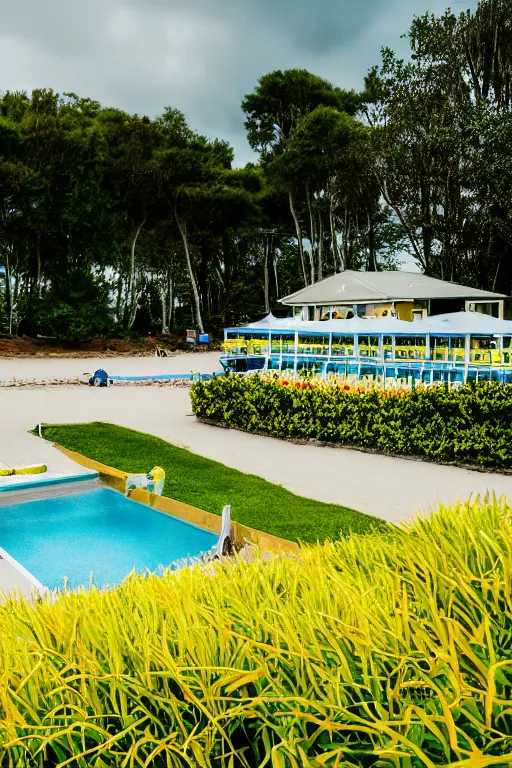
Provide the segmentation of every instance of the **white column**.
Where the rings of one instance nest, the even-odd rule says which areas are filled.
[[[468,377],[468,367],[470,363],[470,352],[471,348],[470,335],[466,333],[465,338],[465,383],[467,383]]]

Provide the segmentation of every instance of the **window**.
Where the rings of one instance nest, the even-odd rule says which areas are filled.
[[[298,347],[298,354],[319,355],[325,355],[329,354],[329,336],[315,335],[299,334]]]
[[[319,361],[300,361],[297,365],[297,371],[307,370],[313,373],[321,373],[322,369],[323,363]]]
[[[426,351],[426,337],[422,336],[414,337],[409,336],[405,337],[396,337],[395,354],[397,358],[408,359],[424,359]]]
[[[332,355],[342,357],[353,356],[354,352],[354,337],[335,334],[333,334],[332,341]]]
[[[471,337],[471,349],[477,349],[488,350],[492,348],[491,345],[495,344],[494,338],[489,337]]]
[[[396,345],[404,347],[422,347],[426,345],[426,337],[422,336],[417,337],[407,336],[405,337],[396,337]]]

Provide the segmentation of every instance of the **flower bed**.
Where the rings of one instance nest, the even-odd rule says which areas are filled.
[[[469,384],[453,390],[443,386],[389,389],[367,384],[350,384],[341,380],[300,379],[296,377],[259,375],[245,377],[232,375],[193,385],[191,395],[193,410],[198,417],[246,431],[286,438],[310,438],[397,455],[424,457],[432,460],[506,469],[512,469],[512,386],[498,383]]]

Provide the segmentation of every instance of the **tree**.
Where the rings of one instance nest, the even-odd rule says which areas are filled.
[[[87,269],[75,269],[70,272],[57,274],[53,277],[51,287],[44,301],[39,302],[36,312],[36,325],[46,335],[69,341],[84,342],[105,334],[111,327],[111,313],[106,286]]]
[[[355,93],[341,90],[325,80],[302,69],[291,69],[284,72],[278,70],[262,77],[253,93],[246,96],[242,104],[242,108],[247,117],[245,124],[250,145],[257,151],[265,161],[274,161],[285,156],[290,141],[301,120],[320,106],[328,106],[354,115],[358,106],[358,98]],[[294,225],[303,273],[304,283],[308,284],[303,245],[303,230],[297,208],[297,191],[294,185],[288,181],[283,182],[288,174],[282,171],[282,166],[278,164],[270,173],[278,190],[286,192]],[[311,252],[310,261],[310,281],[315,282],[314,257]]]

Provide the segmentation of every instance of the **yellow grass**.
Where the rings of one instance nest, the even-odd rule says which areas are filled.
[[[512,515],[504,500],[460,504],[396,532],[359,536],[303,550],[298,556],[229,563],[208,574],[198,568],[158,577],[130,577],[118,590],[72,594],[34,605],[14,600],[0,608],[0,766],[247,766],[377,766],[512,766]]]

